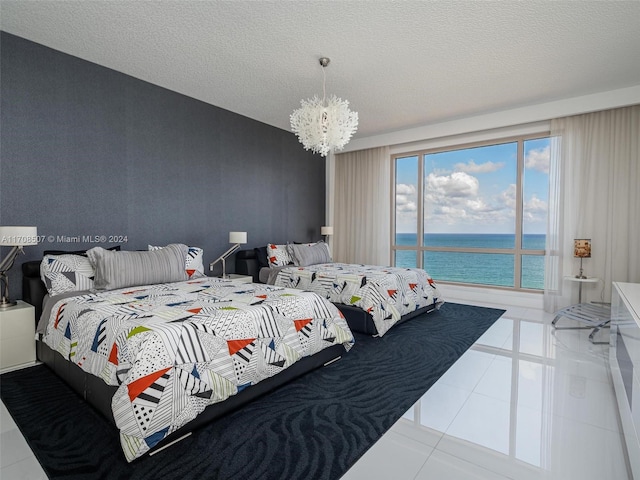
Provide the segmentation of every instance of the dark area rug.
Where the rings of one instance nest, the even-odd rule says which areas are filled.
[[[505,311],[457,304],[444,304],[440,311],[418,317],[394,327],[380,339],[356,334],[356,345],[339,361],[304,375],[232,413],[196,431],[188,438],[151,457],[146,456],[129,464],[124,458],[116,429],[104,419],[43,365],[4,374],[0,378],[0,396],[49,477],[53,479],[235,479],[315,479],[339,479],[436,381]]]

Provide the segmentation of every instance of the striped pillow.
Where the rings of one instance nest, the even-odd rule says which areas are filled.
[[[203,258],[203,249],[198,247],[188,247],[188,252],[185,263],[185,268],[188,278],[191,279],[201,278],[206,276],[204,269]],[[165,247],[148,245],[148,250],[151,251],[161,249]]]
[[[332,260],[327,243],[322,242],[308,245],[294,244],[288,246],[295,265],[300,266],[307,266],[317,264],[328,263],[332,262]]]
[[[189,279],[185,270],[185,259],[188,253],[188,246],[181,244],[171,244],[159,250],[151,251],[109,251],[97,246],[87,251],[87,255],[95,270],[94,287],[99,290],[110,290],[128,287],[182,281]]]

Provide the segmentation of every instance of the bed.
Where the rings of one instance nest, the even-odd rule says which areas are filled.
[[[329,302],[314,293],[261,284],[248,284],[208,277],[189,266],[189,247],[177,244],[147,252],[110,252],[99,247],[89,250],[86,257],[78,254],[45,255],[42,261],[23,263],[23,299],[34,305],[41,315],[36,328],[38,358],[52,369],[118,428],[125,458],[130,461],[164,447],[200,426],[306,372],[340,358],[355,342],[343,315]]]
[[[439,309],[444,302],[436,284],[423,269],[388,267],[332,262],[328,248],[322,241],[316,243],[280,245],[271,244],[266,247],[240,251],[236,258],[236,272],[254,277],[254,281],[290,288],[312,291],[334,303],[344,315],[351,330],[372,335],[384,335],[392,326],[423,314]]]

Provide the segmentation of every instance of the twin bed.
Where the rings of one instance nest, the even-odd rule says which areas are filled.
[[[313,284],[326,284],[327,273],[318,269],[299,267],[295,274],[282,269],[282,279],[271,285],[258,283],[248,284],[204,276],[201,249],[175,244],[162,248],[150,247],[148,252],[109,251],[98,247],[83,253],[47,255],[40,261],[23,263],[23,299],[37,307],[37,358],[45,363],[119,429],[122,448],[128,462],[158,450],[214,419],[306,372],[336,360],[355,344],[350,324],[361,326],[348,317],[358,311],[353,305],[340,304],[344,314],[323,295],[314,292]],[[373,284],[377,274],[370,270],[347,274],[347,266],[339,266],[336,278],[342,300],[360,295],[372,302],[364,314],[370,318],[377,312],[400,320],[440,306],[439,296],[427,296],[427,306],[415,300],[436,287],[428,277],[419,289],[410,278],[406,287],[399,286],[389,300],[360,292],[366,284]],[[396,302],[416,304],[413,311],[403,315]],[[378,328],[370,319],[359,330]],[[383,333],[394,323],[386,319]],[[370,279],[363,284],[363,275]]]
[[[318,243],[281,245],[271,244],[266,247],[240,251],[236,257],[236,273],[253,276],[254,281],[284,287],[312,291],[334,303],[344,315],[351,329],[357,332],[382,336],[394,325],[441,307],[443,299],[435,283],[425,270],[420,269],[337,263],[333,262],[327,245],[323,241]]]

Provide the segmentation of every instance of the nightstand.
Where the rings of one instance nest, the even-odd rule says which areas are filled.
[[[232,280],[236,282],[243,283],[252,283],[254,279],[250,276],[238,274],[227,274],[227,279]]]
[[[19,300],[15,306],[4,309],[0,309],[0,370],[16,366],[35,363],[36,358],[35,347],[35,308],[31,305],[23,301]]]

